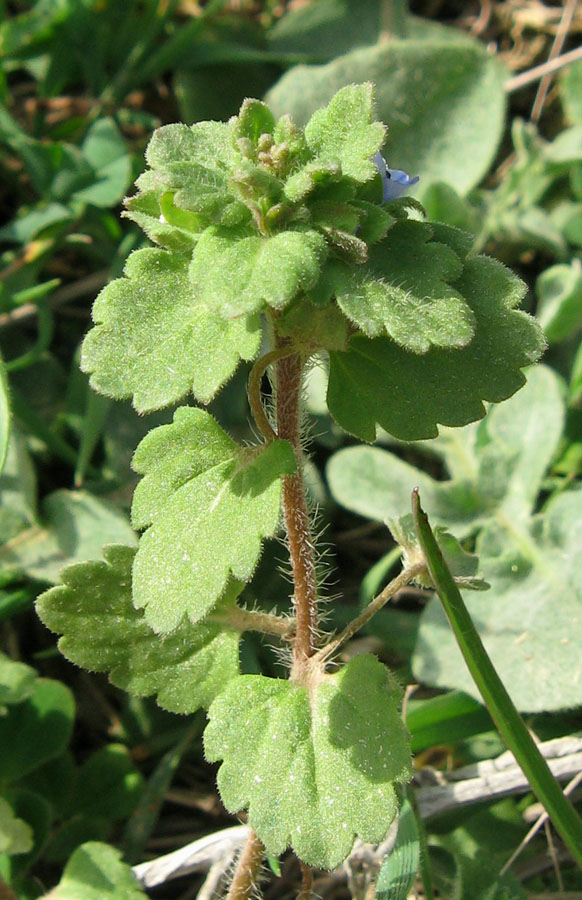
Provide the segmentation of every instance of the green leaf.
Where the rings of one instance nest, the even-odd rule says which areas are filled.
[[[0,548],[0,566],[24,573],[28,576],[46,582],[57,582],[62,567],[75,562],[99,558],[103,543],[135,543],[135,536],[124,515],[112,506],[87,492],[58,490],[47,496],[42,506],[42,524],[35,525],[21,532]]]
[[[7,704],[17,704],[23,701],[34,692],[34,685],[37,675],[36,671],[26,664],[12,660],[3,653],[0,653],[0,708]]]
[[[155,174],[145,173],[137,182],[138,188],[151,188],[156,184],[162,193],[167,190],[176,191],[174,199],[177,206],[204,215],[208,223],[225,224],[234,224],[248,218],[248,209],[235,197],[230,188],[228,178],[233,161],[232,135],[233,129],[231,124],[216,122],[199,122],[190,127],[180,124],[167,125],[155,131],[146,151],[146,160]]]
[[[243,101],[239,114],[233,125],[233,134],[235,138],[248,138],[255,147],[261,135],[266,134],[272,135],[275,125],[275,121],[272,113],[266,104],[258,100],[248,98]]]
[[[61,881],[51,892],[51,897],[55,900],[145,900],[147,895],[141,890],[131,868],[121,860],[121,853],[112,847],[95,842],[90,842],[83,845],[75,851],[66,866]]]
[[[0,717],[0,782],[7,783],[16,780],[61,753],[68,744],[72,730],[74,715],[74,700],[71,691],[59,682],[47,679],[36,679],[33,693],[22,703],[9,706],[4,715]]]
[[[131,158],[124,140],[112,117],[103,117],[94,122],[89,129],[81,148],[84,156],[95,172],[95,179],[94,183],[75,191],[72,198],[102,208],[107,208],[115,205],[121,200],[130,182],[132,173]]]
[[[289,846],[308,864],[332,870],[348,856],[356,835],[375,844],[383,839],[398,809],[393,782],[407,781],[411,775],[409,751],[404,727],[398,713],[401,691],[387,669],[374,656],[358,656],[334,675],[315,674],[309,689],[289,681],[254,675],[242,676],[232,681],[212,704],[205,736],[205,754],[210,761],[223,760],[217,779],[224,805],[233,813],[248,806],[249,822],[262,840],[268,853],[279,855]]]
[[[186,619],[170,635],[156,635],[146,621],[143,612],[134,609],[131,599],[131,569],[135,554],[134,548],[110,546],[103,549],[105,560],[67,567],[61,574],[64,584],[51,589],[39,597],[36,609],[45,626],[62,635],[58,647],[66,657],[79,666],[94,671],[108,671],[111,681],[119,687],[138,696],[156,694],[159,705],[175,713],[192,713],[201,706],[207,707],[221,688],[238,673],[238,633],[223,630],[219,625],[205,624],[194,627]],[[237,583],[227,589],[224,605],[235,602]]]
[[[497,402],[510,396],[526,381],[520,369],[537,359],[545,346],[539,327],[527,314],[512,309],[523,297],[524,285],[497,261],[483,257],[467,259],[463,273],[455,285],[475,315],[475,337],[466,347],[458,349],[434,348],[422,356],[408,352],[386,337],[368,338],[356,334],[346,352],[331,352],[328,404],[332,416],[344,429],[366,441],[374,441],[377,423],[394,436],[403,440],[425,439],[438,435],[437,424],[459,426],[483,417],[485,410],[483,400]]]
[[[0,542],[6,542],[24,528],[35,521],[37,497],[35,468],[27,448],[26,440],[17,428],[12,427],[4,469],[0,477]]]
[[[250,580],[261,551],[261,539],[274,534],[278,526],[281,485],[280,476],[295,471],[295,458],[289,443],[277,440],[265,447],[242,449],[223,431],[209,414],[199,409],[181,408],[175,414],[173,424],[153,429],[137,448],[133,467],[145,477],[136,489],[132,512],[134,524],[138,529],[150,526],[141,539],[133,569],[133,601],[136,608],[144,608],[147,621],[156,632],[169,632],[179,625],[186,613],[193,623],[204,618],[222,596],[230,576],[243,581]]]
[[[398,823],[398,831],[395,845],[383,862],[379,872],[376,887],[376,899],[381,900],[407,900],[415,879],[420,864],[420,841],[417,824],[413,810],[408,800],[404,800],[399,812]]]
[[[352,82],[373,81],[376,85],[376,105],[379,119],[389,126],[388,164],[420,175],[422,192],[434,181],[451,183],[462,196],[479,182],[490,168],[504,127],[505,99],[504,89],[505,71],[498,61],[478,42],[444,40],[440,38],[421,40],[413,38],[405,41],[391,39],[389,44],[354,50],[323,66],[296,66],[286,73],[265,98],[275,114],[290,113],[298,125],[304,125],[315,110],[330,100],[339,89]]]
[[[124,745],[111,743],[95,751],[83,764],[78,771],[70,812],[82,814],[88,817],[102,817],[111,821],[120,821],[130,816],[144,789],[144,780],[131,758],[130,751]]]
[[[539,301],[537,316],[549,342],[554,343],[565,339],[579,331],[582,326],[582,268],[578,260],[574,259],[571,264],[560,264],[549,267],[538,278],[536,284],[536,293]]]
[[[177,254],[173,255],[157,249],[144,249],[133,253],[126,264],[125,277],[114,281],[101,292],[94,306],[93,317],[97,325],[86,337],[83,346],[81,364],[84,371],[91,374],[91,384],[96,390],[119,399],[133,396],[133,402],[138,412],[147,412],[177,402],[191,389],[201,402],[208,402],[235,371],[240,359],[251,359],[256,355],[260,340],[260,330],[254,317],[228,321],[208,306],[201,293],[194,288],[188,277],[188,258]]]
[[[314,112],[305,128],[305,136],[308,147],[316,157],[329,162],[340,160],[342,174],[360,183],[364,183],[377,176],[377,169],[371,158],[381,147],[385,138],[386,128],[382,123],[373,121],[374,115],[374,86],[369,82],[363,84],[354,84],[346,86],[335,94],[327,106]]]
[[[6,800],[0,797],[0,854],[15,855],[23,853],[27,853],[33,848],[33,832],[30,826],[23,820],[15,816],[11,807]]]
[[[283,309],[301,292],[309,289],[317,280],[327,251],[324,237],[314,230],[281,232],[266,238],[221,228],[209,228],[200,239],[195,250],[190,271],[190,278],[203,303],[213,310],[220,310],[224,316],[238,316],[259,311],[267,304],[276,309]]]
[[[358,514],[380,521],[397,518],[408,504],[412,489],[419,486],[428,513],[435,522],[463,535],[473,532],[499,514],[517,521],[527,520],[533,509],[547,468],[557,450],[564,426],[565,409],[563,384],[551,369],[539,364],[528,372],[528,380],[524,388],[503,404],[491,408],[482,423],[461,429],[442,429],[441,435],[429,445],[417,445],[417,452],[437,454],[451,478],[438,481],[388,451],[369,447],[353,447],[340,450],[328,463],[327,476],[332,494],[337,501]]]
[[[368,266],[363,274],[358,268],[353,270],[351,282],[337,294],[338,303],[344,312],[369,338],[385,333],[401,346],[416,353],[425,353],[432,347],[465,347],[474,335],[474,314],[461,295],[451,284],[461,275],[463,264],[457,255],[445,245],[430,240],[432,233],[430,226],[420,222],[404,220],[394,224],[383,242],[371,249]]]

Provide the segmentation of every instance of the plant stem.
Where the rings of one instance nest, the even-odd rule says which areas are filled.
[[[294,352],[292,348],[282,346],[266,354],[255,361],[250,373],[248,383],[248,397],[253,417],[259,429],[268,442],[275,440],[278,436],[274,431],[264,410],[261,398],[261,383],[268,366],[285,356]]]
[[[296,900],[309,900],[312,894],[313,878],[313,873],[311,867],[309,866],[300,859],[299,862],[302,874],[302,880],[301,887]]]
[[[254,631],[283,637],[293,634],[296,626],[295,619],[238,607],[234,607],[220,613],[211,613],[206,621],[218,623],[223,627],[238,631]]]
[[[254,831],[252,831],[239,858],[230,888],[227,895],[226,900],[248,900],[256,885],[265,850],[264,846]]]
[[[417,563],[409,568],[404,570],[386,586],[382,592],[365,608],[361,614],[351,621],[339,635],[314,655],[317,659],[323,661],[327,659],[356,634],[395,594],[426,569],[425,563]]]
[[[296,620],[296,635],[294,643],[294,661],[290,677],[296,680],[300,679],[306,662],[313,654],[317,617],[317,582],[315,556],[310,526],[310,517],[307,507],[303,474],[303,455],[301,445],[301,412],[300,408],[302,385],[303,361],[298,352],[278,359],[276,375],[276,412],[278,437],[290,441],[297,459],[297,472],[293,475],[283,477],[283,510],[293,577]]]

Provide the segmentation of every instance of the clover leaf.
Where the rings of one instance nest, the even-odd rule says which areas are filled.
[[[226,683],[238,674],[238,652],[239,634],[212,623],[193,625],[185,619],[170,635],[157,635],[148,624],[142,611],[134,608],[131,597],[131,572],[136,550],[122,545],[109,545],[103,550],[104,560],[67,566],[61,573],[63,584],[46,591],[37,601],[37,612],[47,627],[61,635],[58,646],[63,655],[76,664],[90,671],[108,672],[113,684],[137,696],[157,695],[159,706],[177,713],[192,713],[201,706],[207,707]],[[234,603],[242,585],[234,581],[229,584],[220,606],[225,610]]]
[[[274,441],[268,445],[245,449],[237,445],[204,410],[184,407],[177,410],[172,424],[153,429],[137,448],[133,461],[134,469],[145,476],[135,491],[132,512],[134,527],[147,529],[140,541],[133,569],[133,602],[137,609],[144,608],[146,620],[157,633],[171,632],[186,614],[194,624],[203,619],[222,597],[231,576],[242,581],[249,581],[260,555],[262,538],[273,535],[278,527],[282,475],[294,473],[296,464],[294,453],[287,441]]]
[[[398,711],[402,691],[387,669],[374,656],[362,655],[353,659],[336,674],[316,676],[309,688],[292,682],[255,675],[241,676],[231,681],[211,706],[204,738],[206,756],[211,761],[223,760],[217,780],[224,805],[233,813],[248,806],[249,822],[271,854],[280,854],[289,846],[308,864],[327,869],[337,867],[349,853],[356,836],[376,844],[383,839],[398,809],[394,786],[411,778],[410,757],[406,732]]]
[[[438,424],[457,426],[482,418],[485,412],[483,401],[497,402],[511,396],[525,381],[521,368],[536,360],[544,348],[544,340],[539,326],[525,313],[512,308],[522,298],[525,286],[500,263],[485,257],[467,258],[462,275],[456,280],[455,286],[475,315],[475,335],[467,346],[460,348],[433,348],[423,355],[409,352],[387,337],[369,338],[356,334],[346,352],[330,351],[330,372],[327,404],[333,417],[347,431],[369,442],[375,440],[377,424],[396,437],[405,440],[426,439],[438,435]]]
[[[126,265],[125,277],[111,282],[97,298],[93,312],[96,325],[84,339],[81,363],[83,370],[91,374],[91,385],[102,393],[120,399],[131,397],[138,412],[148,412],[179,401],[190,389],[201,402],[208,402],[235,371],[240,359],[252,359],[258,351],[260,335],[257,321],[251,317],[228,321],[206,304],[188,278],[188,257],[149,248],[133,252]]]

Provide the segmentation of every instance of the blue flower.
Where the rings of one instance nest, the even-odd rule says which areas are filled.
[[[410,177],[407,173],[402,170],[387,168],[386,161],[379,150],[372,158],[372,161],[376,166],[381,177],[383,193],[382,202],[387,202],[398,198],[409,188],[419,182],[419,176]]]

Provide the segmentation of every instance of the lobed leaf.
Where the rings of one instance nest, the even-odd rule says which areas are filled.
[[[225,315],[235,316],[258,312],[267,305],[277,309],[283,309],[301,292],[310,288],[317,280],[327,251],[324,237],[314,230],[281,232],[268,238],[220,228],[209,228],[202,236],[195,250],[190,271],[190,278],[203,303],[210,309],[223,311]]]
[[[258,322],[252,317],[229,321],[209,307],[188,277],[188,257],[151,248],[133,252],[126,265],[125,277],[114,281],[103,290],[95,302],[93,314],[96,325],[85,338],[80,366],[91,375],[91,385],[100,392],[118,399],[131,397],[138,412],[146,412],[178,402],[190,389],[201,402],[209,402],[219,389],[232,375],[241,359],[252,359],[258,351],[260,336]]]
[[[372,337],[385,333],[401,346],[416,353],[425,353],[432,347],[465,347],[474,335],[474,314],[459,292],[451,285],[461,274],[463,267],[461,260],[448,246],[430,240],[433,231],[429,225],[411,220],[401,220],[391,228],[385,240],[372,249],[369,256],[369,265],[363,273],[359,268],[354,269],[348,286],[337,294],[338,303],[344,312],[367,336]]]
[[[177,627],[185,614],[196,624],[214,607],[225,591],[230,576],[243,581],[249,580],[260,555],[262,538],[272,535],[278,527],[282,475],[295,472],[295,455],[286,441],[275,441],[266,446],[244,449],[231,440],[207,412],[185,407],[177,410],[172,424],[154,429],[137,447],[133,467],[145,476],[135,492],[132,514],[135,527],[148,529],[141,538],[133,570],[133,602],[137,609],[144,608],[146,620],[156,632],[168,632]]]
[[[382,123],[373,121],[374,116],[373,101],[374,87],[371,82],[357,85],[349,85],[338,91],[327,106],[314,112],[305,128],[305,136],[308,147],[316,157],[326,161],[340,160],[342,174],[361,183],[369,181],[377,174],[377,170],[371,158],[381,147],[385,138],[386,128]]]
[[[463,273],[455,285],[475,315],[475,337],[466,347],[450,349],[434,348],[422,355],[410,353],[387,337],[368,338],[360,335],[355,336],[346,352],[331,352],[328,403],[331,414],[344,429],[366,441],[375,440],[377,424],[396,437],[405,440],[426,439],[438,435],[438,424],[457,426],[482,418],[485,412],[483,401],[497,402],[512,395],[525,381],[521,368],[536,360],[544,348],[544,340],[538,325],[526,313],[511,309],[523,297],[524,285],[500,263],[484,256],[467,259]]]
[[[411,776],[409,747],[398,709],[402,692],[390,673],[375,657],[366,654],[353,659],[335,675],[319,675],[308,688],[290,681],[253,675],[236,678],[212,704],[204,739],[206,757],[211,761],[223,760],[217,779],[223,803],[233,813],[248,806],[249,822],[265,845],[267,852],[278,856],[289,846],[308,864],[327,869],[337,867],[349,853],[356,835],[375,844],[383,839],[398,809],[394,783],[407,781]]]
[[[529,370],[527,384],[509,400],[491,408],[482,423],[459,429],[442,429],[438,438],[429,445],[418,445],[417,451],[437,454],[451,477],[438,481],[385,449],[359,446],[342,449],[332,457],[327,467],[327,477],[334,500],[357,513],[382,522],[399,516],[408,504],[413,487],[419,487],[425,508],[433,521],[464,536],[487,523],[498,514],[517,522],[529,518],[534,508],[544,475],[558,447],[565,421],[564,386],[552,369],[539,365]]]
[[[67,567],[61,574],[63,584],[50,589],[37,599],[37,612],[46,627],[60,634],[59,649],[73,663],[91,671],[108,672],[113,684],[137,696],[156,695],[159,705],[175,713],[192,713],[201,706],[207,707],[222,687],[238,674],[238,652],[239,634],[209,623],[194,626],[185,620],[169,635],[157,635],[148,624],[143,613],[132,606],[131,571],[136,551],[130,547],[111,545],[103,549],[104,561],[89,562]],[[233,605],[241,586],[233,581],[227,588],[221,607]]]

